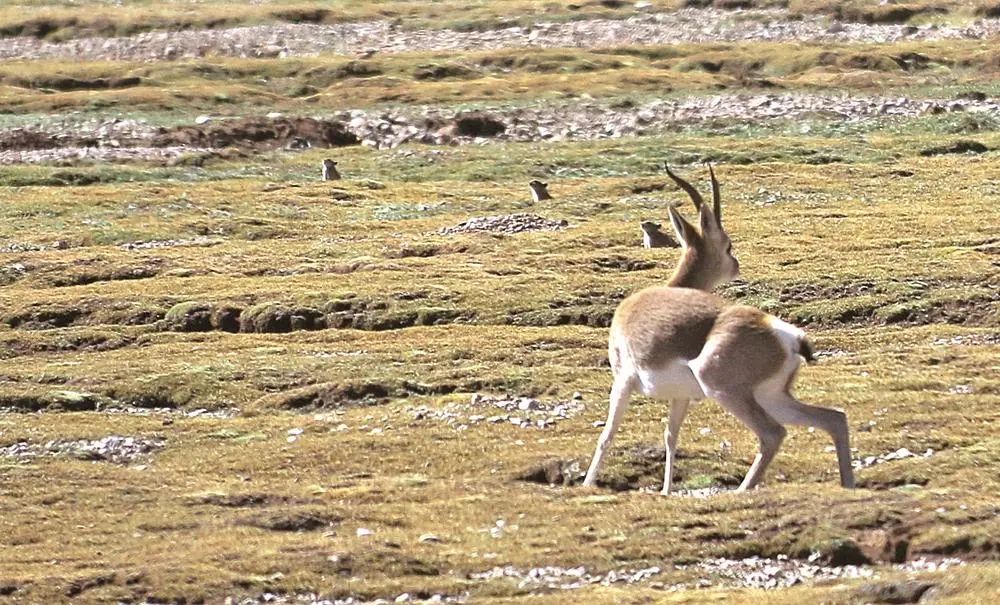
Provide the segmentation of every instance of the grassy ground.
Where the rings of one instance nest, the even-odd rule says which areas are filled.
[[[363,60],[325,57],[294,59],[223,59],[145,64],[117,62],[13,61],[0,66],[0,102],[11,114],[74,110],[95,113],[133,111],[185,113],[196,110],[227,114],[254,113],[257,107],[309,113],[381,104],[419,104],[487,102],[523,102],[535,99],[619,96],[624,89],[635,95],[685,94],[726,90],[863,90],[874,94],[890,90],[944,87],[994,88],[1000,57],[991,41],[906,42],[892,45],[716,44],[680,45],[586,51],[558,49],[533,51],[529,56],[518,50],[472,52],[459,55],[444,53],[415,53]]]
[[[634,407],[605,480],[633,489],[621,493],[543,486],[517,479],[550,459],[586,461],[597,433],[590,423],[603,417],[608,378],[603,325],[622,293],[665,279],[675,253],[639,249],[637,221],[660,216],[673,193],[629,193],[636,183],[663,182],[661,176],[563,180],[551,184],[556,200],[528,209],[522,172],[492,184],[430,180],[391,181],[392,166],[382,166],[383,189],[352,180],[334,185],[311,182],[287,165],[272,175],[280,188],[254,178],[220,178],[194,184],[165,181],[124,185],[20,188],[3,210],[3,239],[31,243],[70,242],[69,250],[8,255],[0,307],[5,310],[3,403],[24,409],[67,408],[64,391],[88,394],[88,401],[195,408],[239,408],[243,417],[174,420],[83,412],[0,416],[1,444],[121,434],[164,437],[168,444],[141,469],[61,458],[4,463],[5,578],[30,600],[57,598],[80,580],[114,575],[82,594],[93,601],[151,595],[168,600],[309,587],[347,596],[470,591],[482,599],[519,594],[515,584],[470,585],[464,574],[506,564],[527,567],[548,564],[604,569],[696,560],[705,556],[802,555],[885,529],[909,544],[909,556],[944,553],[991,561],[997,553],[993,466],[1000,443],[985,430],[996,417],[997,243],[989,221],[999,193],[987,176],[995,159],[977,159],[926,158],[871,165],[806,166],[787,162],[722,167],[727,219],[748,279],[724,290],[812,328],[819,349],[838,352],[803,374],[799,393],[807,400],[848,409],[859,456],[934,448],[935,457],[882,464],[860,473],[861,491],[835,489],[833,460],[824,437],[794,430],[764,489],[754,495],[663,499],[633,491],[657,483],[657,456],[645,457],[636,444],[657,445],[664,408],[650,401]],[[459,405],[473,392],[499,391],[557,400],[582,391],[587,411],[546,431],[480,424],[463,431],[412,416],[409,407]],[[696,408],[684,434],[681,486],[730,485],[743,473],[754,448],[748,433],[711,403]],[[279,305],[294,309],[355,310],[360,328],[265,334],[172,331],[186,325],[173,306],[190,301],[266,314]],[[434,232],[469,216],[527,210],[570,221],[572,228],[553,234],[439,236]],[[114,243],[207,235],[224,240],[215,246],[125,252]],[[964,599],[988,589],[979,575],[961,571],[943,581]],[[261,529],[276,518],[317,519],[318,529],[296,533]],[[644,589],[596,589],[593,598],[657,599]],[[497,540],[484,531],[499,518],[518,523],[517,537]],[[834,601],[850,599],[849,588],[806,589]],[[531,146],[509,146],[518,164],[531,167]],[[588,145],[566,144],[554,157],[593,152]],[[422,544],[415,539],[428,531],[444,538],[441,544]],[[298,426],[306,433],[290,445],[285,433]],[[356,538],[357,526],[375,530],[375,538]],[[380,328],[426,322],[437,324],[387,331]],[[455,150],[454,163],[481,150]]]
[[[0,447],[122,435],[162,439],[164,447],[128,465],[60,456],[0,461],[0,602],[211,602],[269,591],[365,598],[468,593],[474,603],[542,602],[703,603],[869,603],[860,579],[765,591],[719,587],[673,593],[643,583],[553,592],[467,577],[495,566],[584,566],[593,572],[660,566],[665,585],[699,579],[691,565],[710,557],[819,557],[828,562],[860,549],[888,582],[914,576],[887,566],[902,559],[960,557],[969,565],[918,577],[935,585],[937,603],[987,602],[1000,579],[997,506],[1000,285],[997,116],[944,114],[913,119],[833,120],[817,116],[755,124],[727,121],[683,125],[657,136],[603,141],[335,150],[345,181],[318,183],[318,163],[334,151],[274,152],[204,163],[4,167],[0,173]],[[710,45],[587,51],[402,55],[370,61],[377,71],[363,78],[331,58],[133,65],[12,61],[0,67],[0,122],[7,127],[54,121],[69,109],[98,117],[132,115],[163,123],[189,122],[198,112],[262,114],[276,108],[295,114],[410,102],[524,103],[586,95],[641,101],[660,95],[760,89],[763,78],[788,88],[950,96],[973,89],[995,94],[996,51],[985,41],[876,46]],[[906,448],[921,455],[860,469],[858,491],[840,490],[826,436],[793,429],[761,490],[751,494],[663,498],[644,492],[662,479],[663,404],[637,398],[596,490],[548,476],[587,463],[607,408],[606,325],[623,295],[667,278],[678,253],[640,248],[640,220],[665,218],[665,203],[688,205],[657,169],[666,159],[700,182],[705,159],[715,161],[723,184],[724,216],[745,276],[719,291],[805,326],[820,352],[820,363],[803,371],[797,393],[805,400],[847,410],[858,460]],[[683,432],[677,482],[683,488],[737,485],[756,449],[751,435],[710,401],[694,408]],[[48,32],[54,38],[79,35],[101,17],[116,31],[155,13],[205,26],[216,10],[236,22],[265,21],[298,2],[247,6],[136,3],[126,12],[91,1],[92,16],[51,2],[33,3],[79,19]],[[552,404],[582,394],[583,411],[543,430],[481,421],[461,430],[436,418],[433,411],[491,415],[470,403],[472,393],[531,396]],[[327,3],[322,20],[365,19],[390,11],[440,26],[455,24],[448,2]],[[528,211],[570,223],[564,230],[513,235],[439,233],[470,217]],[[556,18],[633,10],[554,2],[530,4]],[[523,15],[526,3],[473,3],[461,18],[488,23],[506,10]],[[142,77],[139,87],[59,90],[68,81],[97,81],[125,75]],[[970,138],[987,147],[985,153],[928,155],[926,151]],[[973,7],[943,2],[948,14],[915,13],[913,19],[962,19]],[[555,199],[531,205],[526,182],[547,180]],[[148,415],[104,412],[115,405],[173,409]],[[873,3],[836,4],[810,11],[882,10]],[[415,77],[428,64],[454,69],[441,80]],[[130,249],[129,243],[179,239],[176,246]],[[239,412],[236,416],[184,415],[202,409]]]
[[[166,4],[145,0],[132,1],[126,8],[105,0],[86,0],[69,3],[62,0],[17,0],[0,10],[0,36],[31,36],[55,40],[94,36],[119,36],[157,30],[218,28],[281,22],[329,23],[390,19],[407,28],[446,27],[466,31],[528,25],[540,20],[552,21],[591,18],[622,18],[647,12],[668,11],[687,6],[713,6],[719,8],[787,8],[791,16],[821,14],[847,21],[869,23],[897,23],[964,22],[981,16],[996,16],[999,9],[995,0],[922,0],[889,6],[873,0],[830,1],[782,0],[733,1],[729,0],[654,0],[636,8],[635,3],[615,0],[529,2],[524,0],[477,0],[471,1],[441,0],[431,3],[412,0],[384,0],[376,2],[277,0],[262,0],[251,4],[234,5],[227,0],[180,0]]]

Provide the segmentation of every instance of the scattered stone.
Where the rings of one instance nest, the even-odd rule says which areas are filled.
[[[702,561],[691,568],[707,575],[696,586],[678,585],[675,589],[682,590],[688,588],[708,586],[744,587],[762,589],[777,589],[790,587],[806,581],[864,578],[875,577],[875,570],[869,567],[859,566],[826,566],[794,559],[781,555],[774,559],[753,556],[743,559],[712,558]],[[679,570],[687,566],[677,566]]]
[[[854,460],[852,465],[856,469],[863,469],[887,462],[901,460],[908,458],[928,458],[934,455],[935,451],[930,447],[922,454],[915,454],[905,447],[886,454],[875,456],[868,456]]]
[[[109,462],[119,464],[128,464],[164,446],[166,442],[160,438],[144,438],[114,435],[94,440],[54,440],[41,444],[32,444],[26,441],[18,442],[0,449],[0,456],[27,459],[36,457],[57,456],[73,457],[85,460]]]
[[[971,334],[959,335],[947,338],[943,337],[935,338],[932,344],[936,346],[983,346],[1000,344],[1000,333],[983,333],[981,334]]]
[[[622,19],[590,19],[538,24],[530,28],[515,26],[485,31],[417,30],[396,27],[392,20],[339,24],[285,23],[221,29],[145,32],[130,36],[113,38],[95,37],[53,42],[28,36],[0,39],[0,59],[53,59],[139,61],[169,61],[201,58],[206,55],[251,58],[259,57],[297,57],[324,54],[354,55],[363,58],[379,53],[489,50],[511,48],[615,47],[685,43],[753,41],[802,41],[886,43],[902,40],[982,39],[1000,35],[1000,19],[988,15],[969,25],[926,25],[849,23],[844,21],[831,28],[825,15],[802,15],[790,20],[788,11],[771,9],[731,11],[709,8],[687,8],[667,13],[646,13]],[[370,73],[364,60],[357,60],[355,71]]]
[[[323,598],[314,593],[281,594],[267,592],[255,597],[227,597],[223,602],[227,605],[260,605],[264,604],[275,605],[387,605],[393,602],[401,602],[424,605],[439,604],[454,604],[465,603],[469,598],[468,593],[456,596],[452,596],[441,594],[433,594],[427,598],[419,598],[407,593],[403,593],[396,596],[389,596],[372,599],[350,597],[331,599]],[[153,605],[152,603],[144,601],[136,605]],[[406,599],[400,600],[404,595]]]
[[[613,570],[603,573],[592,572],[583,567],[566,568],[551,566],[522,569],[511,566],[497,567],[469,575],[469,579],[485,582],[508,580],[516,580],[520,589],[546,588],[570,590],[597,584],[605,586],[618,583],[634,584],[640,583],[671,592],[711,587],[732,588],[748,588],[769,590],[786,588],[807,582],[824,582],[835,580],[866,578],[876,579],[880,570],[876,567],[851,565],[833,567],[817,564],[818,554],[810,561],[791,559],[785,555],[779,555],[775,558],[750,557],[742,559],[709,558],[691,565],[675,565],[673,569],[697,572],[701,577],[694,581],[670,585],[655,580],[663,573],[659,567]],[[921,560],[891,566],[893,570],[907,572],[943,570],[964,563],[956,559],[945,559],[928,568],[928,561]],[[901,589],[898,594],[907,594]]]
[[[429,420],[443,422],[460,430],[473,425],[485,423],[490,424],[507,423],[522,428],[548,428],[563,420],[573,417],[583,411],[584,405],[578,400],[546,402],[526,397],[508,397],[477,394],[472,395],[469,404],[449,404],[442,408],[434,409],[423,405],[410,407],[406,411],[412,415],[415,420]],[[499,411],[499,414],[490,414],[489,411]]]
[[[210,153],[210,149],[176,146],[157,148],[143,146],[127,147],[92,147],[60,146],[43,149],[25,150],[7,148],[0,152],[0,165],[70,163],[107,163],[152,162],[169,163],[175,161],[186,155],[196,153]],[[8,137],[0,136],[0,141]]]
[[[1000,99],[929,99],[792,92],[785,93],[698,95],[682,98],[654,100],[641,105],[581,100],[541,100],[533,103],[497,107],[478,113],[504,125],[503,130],[458,129],[457,123],[470,115],[450,107],[421,107],[401,108],[388,113],[383,110],[348,110],[316,120],[281,118],[277,121],[249,118],[171,131],[173,146],[162,149],[148,146],[153,138],[166,145],[165,132],[144,121],[129,121],[128,137],[106,129],[103,122],[72,115],[49,121],[44,125],[0,131],[0,164],[48,163],[72,160],[128,161],[141,160],[180,161],[214,154],[224,156],[233,150],[211,150],[210,146],[232,143],[246,145],[278,145],[295,137],[309,139],[313,146],[329,144],[324,129],[328,127],[378,149],[395,148],[411,140],[431,145],[486,143],[494,141],[588,140],[655,134],[685,124],[702,124],[716,119],[743,122],[792,119],[801,115],[833,116],[826,119],[857,120],[885,117],[914,117],[941,112],[1000,113]],[[67,175],[67,184],[80,184],[89,174]],[[974,145],[950,146],[961,152],[979,150]],[[492,132],[489,137],[472,135],[476,133]],[[118,146],[104,145],[114,139]]]
[[[472,218],[454,226],[440,229],[439,233],[443,235],[452,235],[460,233],[479,232],[489,232],[507,234],[513,234],[531,231],[551,231],[563,229],[568,226],[568,222],[564,220],[555,221],[537,215],[526,213],[483,217]]]
[[[568,590],[596,584],[607,586],[614,584],[633,584],[647,581],[661,573],[661,569],[657,567],[634,569],[611,570],[603,574],[589,572],[582,566],[571,568],[563,568],[555,566],[538,567],[524,570],[511,566],[495,567],[487,571],[469,574],[469,579],[488,582],[503,579],[515,579],[519,589],[541,587]]]
[[[119,246],[121,249],[130,251],[194,246],[197,247],[207,247],[220,244],[223,240],[216,238],[212,238],[200,236],[195,238],[183,240],[154,240],[131,242],[124,243]]]

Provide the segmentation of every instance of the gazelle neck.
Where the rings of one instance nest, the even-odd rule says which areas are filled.
[[[674,272],[667,282],[667,286],[688,288],[709,291],[715,288],[718,284],[711,272],[700,266],[700,255],[696,249],[686,246]]]

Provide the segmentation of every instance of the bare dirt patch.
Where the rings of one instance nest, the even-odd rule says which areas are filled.
[[[159,129],[153,136],[152,145],[158,147],[184,146],[200,148],[220,148],[233,147],[257,149],[283,147],[292,143],[314,147],[339,147],[359,144],[360,140],[338,121],[319,120],[312,118],[268,118],[250,117],[245,118],[214,121],[202,126],[179,126]]]
[[[925,157],[948,154],[980,154],[988,152],[989,148],[979,142],[971,140],[961,140],[943,145],[927,148],[920,151],[920,155]]]
[[[334,527],[342,520],[339,516],[317,511],[274,510],[276,511],[266,511],[242,518],[237,521],[237,525],[245,525],[270,531],[291,532],[314,531],[321,529]]]

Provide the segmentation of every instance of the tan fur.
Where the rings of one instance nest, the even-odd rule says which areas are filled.
[[[674,358],[693,359],[700,353],[725,303],[721,298],[694,289],[667,287],[653,287],[642,290],[625,299],[617,309],[612,322],[611,339],[612,346],[627,346],[635,363],[648,367],[661,365]]]
[[[681,259],[666,286],[646,288],[626,298],[616,310],[610,331],[609,354],[614,375],[608,419],[583,484],[593,485],[604,456],[623,417],[633,390],[672,400],[665,437],[666,455],[663,493],[670,490],[679,430],[691,400],[712,397],[759,436],[760,450],[739,489],[750,489],[758,484],[786,434],[783,424],[802,424],[821,428],[831,434],[835,442],[842,485],[854,487],[846,417],[841,411],[805,405],[793,397],[790,391],[801,360],[800,352],[807,349],[802,331],[750,306],[732,305],[707,291],[738,276],[739,265],[731,253],[731,243],[718,217],[721,211],[718,181],[710,169],[714,207],[710,208],[691,185],[667,170],[667,174],[688,193],[699,212],[699,229],[688,223],[674,208],[669,208],[671,223],[684,247]]]
[[[772,376],[780,370],[786,358],[785,351],[769,324],[768,315],[756,308],[745,306],[726,306],[716,318],[705,344],[712,346],[716,353],[701,367],[708,372],[718,371],[718,378],[712,382],[714,387],[751,387],[764,379]],[[753,355],[746,355],[749,350]]]

